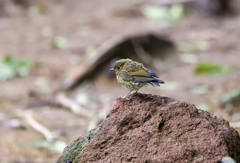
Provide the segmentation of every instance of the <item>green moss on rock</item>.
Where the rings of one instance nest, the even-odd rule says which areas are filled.
[[[230,126],[229,125],[229,121],[225,120],[226,125]]]
[[[90,140],[95,137],[98,132],[99,128],[98,127],[90,131],[86,134],[78,138],[72,142],[64,149],[63,153],[57,161],[56,163],[65,163],[64,159],[70,162],[70,161],[74,163],[75,160],[77,156],[81,153],[83,149]]]

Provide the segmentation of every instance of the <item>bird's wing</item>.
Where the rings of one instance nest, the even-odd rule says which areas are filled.
[[[150,77],[154,77],[159,78],[153,70],[147,69],[142,69],[144,70],[139,70],[131,74],[131,75],[135,76]]]
[[[140,70],[136,71],[132,73],[128,73],[124,72],[121,74],[120,73],[121,78],[125,81],[131,81],[135,82],[137,80],[145,79],[149,78],[149,80],[152,76],[151,74],[144,70]]]
[[[135,79],[132,75],[128,75],[122,74],[120,76],[122,80],[127,81],[134,81]]]
[[[153,77],[157,76],[156,75],[155,72],[151,70],[150,73],[148,71],[144,70],[140,70],[138,71],[137,71],[133,73],[132,72],[129,76],[129,73],[123,73],[120,75],[122,79],[122,80],[126,81],[141,82],[148,82],[152,81],[160,83],[164,83],[164,82]]]
[[[152,74],[145,70],[139,70],[131,74],[133,76],[146,77],[152,77]]]
[[[155,82],[159,83],[164,84],[164,81],[156,79],[152,77],[147,78],[149,77],[134,77],[133,83],[134,82]]]
[[[147,69],[145,70],[149,72],[147,73],[149,73],[154,77],[159,78],[153,70]]]

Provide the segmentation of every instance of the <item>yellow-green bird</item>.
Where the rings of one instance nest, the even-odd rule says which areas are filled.
[[[164,84],[164,81],[156,79],[157,78],[159,78],[154,71],[149,69],[145,68],[143,64],[133,61],[130,59],[121,59],[116,62],[111,70],[115,72],[117,80],[122,86],[130,90],[130,91],[128,94],[133,91],[137,92],[140,88],[148,84],[154,87],[156,86],[160,86],[160,84]]]

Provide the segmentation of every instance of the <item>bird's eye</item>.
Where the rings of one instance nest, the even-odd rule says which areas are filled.
[[[121,67],[116,68],[119,70],[120,68]]]

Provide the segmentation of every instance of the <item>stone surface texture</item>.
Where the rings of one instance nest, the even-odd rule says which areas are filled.
[[[236,160],[236,162],[240,162],[240,138],[238,132],[230,126],[228,122],[205,111],[198,109],[192,104],[185,102],[179,101],[166,97],[155,95],[135,93],[130,95],[125,98],[118,98],[114,103],[106,119],[100,124],[98,132],[95,137],[92,138],[90,142],[86,144],[80,154],[74,159],[74,163],[85,163],[89,162],[108,163],[128,162],[145,163],[166,163],[171,162],[178,163],[197,163],[201,162],[206,163],[219,163],[224,156],[230,156]]]

